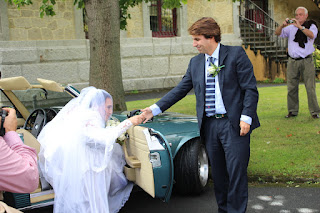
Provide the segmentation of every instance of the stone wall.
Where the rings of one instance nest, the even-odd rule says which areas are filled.
[[[203,0],[188,0],[188,26],[190,26],[196,21],[202,17],[213,17],[217,22],[220,26],[222,34],[230,34],[234,32],[233,27],[233,5],[232,0],[217,0],[213,1]]]
[[[88,85],[89,77],[89,42],[84,37],[82,19],[82,12],[74,8],[71,0],[57,1],[55,8],[57,16],[39,19],[39,6],[40,0],[35,0],[33,5],[18,10],[12,6],[6,6],[9,38],[0,40],[11,40],[0,42],[0,69],[3,77],[22,75],[32,83],[36,83],[36,78],[52,79],[62,84],[70,83],[81,89],[83,87]],[[125,91],[158,89],[174,87],[181,79],[187,68],[190,58],[197,54],[197,50],[192,45],[192,40],[187,31],[188,27],[195,21],[204,16],[214,17],[218,22],[222,30],[222,43],[232,45],[241,45],[239,34],[233,27],[237,28],[237,4],[233,4],[231,0],[202,0],[201,4],[195,0],[190,0],[187,4],[177,10],[177,23],[179,30],[179,36],[171,38],[153,38],[150,29],[148,4],[144,3],[129,10],[132,18],[128,20],[127,31],[121,32],[121,65]],[[5,10],[2,6],[1,13]]]
[[[30,83],[37,83],[36,78],[52,79],[62,84],[66,84],[70,83],[87,85],[89,76],[89,41],[82,39],[84,40],[67,40],[45,41],[0,41],[0,70],[3,78],[17,76],[24,76]]]
[[[79,24],[83,26],[82,19],[82,11],[75,8],[72,0],[58,0],[54,8],[56,15],[52,17],[45,16],[42,18],[40,18],[40,13],[39,9],[41,0],[34,0],[32,5],[28,5],[17,9],[15,5],[8,4],[4,5],[0,8],[0,13],[7,13],[8,28],[7,30],[9,35],[9,39],[1,39],[4,40],[18,41],[33,40],[69,40],[79,38],[84,38],[83,28],[82,26],[82,30],[77,29]]]
[[[276,0],[276,4],[275,2],[273,6],[274,16],[274,20],[280,24],[281,25],[286,18],[294,18],[295,16],[295,7],[289,4],[287,0]]]

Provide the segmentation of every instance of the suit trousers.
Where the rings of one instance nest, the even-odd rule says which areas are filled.
[[[311,57],[304,59],[299,60],[295,60],[289,57],[287,71],[287,101],[288,111],[297,116],[299,109],[299,86],[300,74],[303,78],[307,94],[309,111],[311,115],[318,114],[320,113],[320,111],[317,99],[316,92],[315,87],[316,89],[315,78],[315,70],[314,65],[313,58]]]
[[[212,175],[214,183],[214,189],[219,213],[243,213],[246,211],[248,199],[248,184],[247,171],[250,155],[250,133],[245,136],[240,136],[240,132],[232,126],[228,118],[221,118],[219,119],[211,117],[204,117],[202,128],[203,135],[205,142],[212,171]]]

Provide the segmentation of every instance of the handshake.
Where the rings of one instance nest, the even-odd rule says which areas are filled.
[[[131,121],[133,125],[138,125],[142,123],[146,123],[147,121],[152,120],[153,116],[152,111],[148,106],[147,108],[140,110],[134,110],[130,112],[127,116],[130,121]]]

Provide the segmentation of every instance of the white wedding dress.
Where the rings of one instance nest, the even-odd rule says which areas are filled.
[[[124,155],[121,146],[115,142],[117,138],[129,128],[133,124],[127,119],[115,127],[105,127],[109,116],[106,111],[108,107],[106,104],[106,99],[112,100],[111,96],[106,92],[93,87],[89,87],[82,90],[79,96],[68,103],[57,115],[54,119],[45,126],[38,137],[41,147],[39,155],[39,162],[40,168],[46,179],[52,186],[55,192],[54,213],[117,213],[128,199],[133,186],[133,184],[127,181],[123,173],[123,168],[125,164]]]

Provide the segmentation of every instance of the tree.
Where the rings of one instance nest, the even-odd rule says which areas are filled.
[[[128,9],[137,5],[143,1],[147,2],[151,0],[119,0],[119,2],[115,0],[74,0],[74,4],[78,6],[78,8],[83,8],[85,12],[85,19],[88,26],[88,34],[90,42],[90,65],[89,84],[98,88],[104,89],[112,95],[115,111],[121,111],[126,110],[126,106],[124,98],[124,90],[122,80],[121,66],[120,49],[120,29],[125,29],[127,22],[127,18],[130,18],[130,14],[128,14]],[[56,15],[52,6],[56,4],[56,0],[42,0],[42,4],[40,7],[40,16],[43,17],[44,15],[51,16]],[[163,0],[163,8],[175,8],[181,5],[180,0]],[[19,8],[22,6],[33,4],[31,0],[7,0],[10,4],[14,4]],[[185,4],[188,0],[181,0]]]

